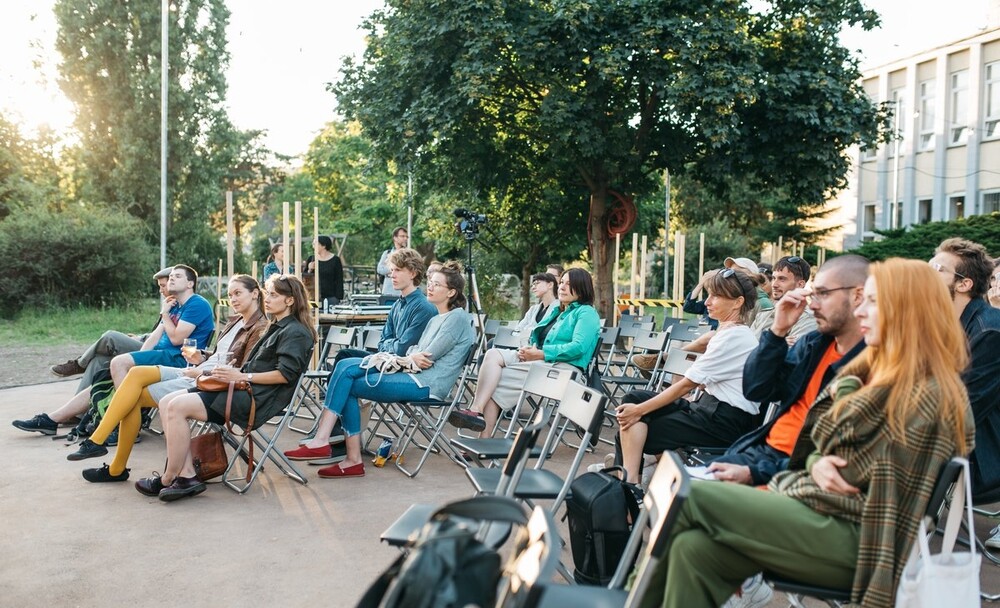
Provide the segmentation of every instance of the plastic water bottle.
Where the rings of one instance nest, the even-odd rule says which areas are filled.
[[[390,438],[385,438],[376,451],[376,455],[373,461],[374,466],[382,468],[392,455],[392,447],[393,443]]]

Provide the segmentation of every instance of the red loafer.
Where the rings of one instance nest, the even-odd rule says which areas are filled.
[[[318,473],[319,477],[324,478],[362,477],[365,476],[364,464],[360,463],[342,469],[339,463],[319,470]]]
[[[332,454],[332,448],[328,445],[318,448],[310,448],[305,446],[301,446],[296,449],[285,451],[284,454],[290,460],[304,461],[331,458]]]

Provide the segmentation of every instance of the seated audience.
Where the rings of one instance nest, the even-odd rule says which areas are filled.
[[[531,291],[539,301],[531,306],[514,329],[523,337],[529,336],[533,329],[544,319],[549,315],[554,308],[558,308],[558,299],[556,294],[558,282],[558,277],[545,272],[536,274],[531,277]],[[517,362],[515,357],[510,363]]]
[[[300,376],[308,369],[310,356],[316,339],[304,286],[297,277],[286,275],[274,275],[267,281],[264,308],[272,320],[241,368],[218,364],[210,374],[225,382],[246,381],[251,385],[256,406],[253,426],[261,426],[287,406],[292,398]],[[171,393],[160,401],[160,411],[167,448],[167,461],[163,475],[140,479],[134,486],[141,493],[148,496],[157,496],[164,501],[172,501],[196,495],[205,490],[205,484],[197,479],[190,451],[191,420],[207,421],[222,425],[225,421],[227,392],[206,392],[194,388]],[[247,391],[233,391],[230,419],[233,424],[246,428],[249,422],[251,397]]]
[[[796,256],[786,256],[779,259],[774,266],[770,283],[770,291],[772,302],[777,303],[789,291],[805,287],[810,278],[810,265],[803,258]],[[816,329],[817,325],[807,306],[795,324],[788,332],[786,338],[791,345],[800,337]],[[776,305],[768,310],[761,310],[755,318],[750,327],[754,334],[759,339],[764,330],[771,327],[776,313]]]
[[[852,311],[862,303],[863,286],[868,274],[868,260],[855,254],[833,257],[821,267],[810,291],[800,287],[787,292],[778,300],[772,326],[761,334],[759,344],[746,360],[742,378],[744,397],[762,403],[779,402],[778,411],[771,421],[738,439],[725,453],[710,464],[709,468],[719,480],[754,485],[767,484],[773,475],[784,468],[807,415],[819,394],[841,368],[865,348],[859,323]],[[789,347],[786,338],[809,308],[818,327]],[[776,270],[775,289],[782,280],[783,271]]]
[[[705,352],[687,371],[684,376],[660,393],[640,389],[628,393],[616,411],[620,430],[620,441],[626,481],[638,483],[643,452],[656,454],[686,446],[726,447],[753,428],[759,412],[759,404],[743,397],[742,377],[745,360],[758,344],[746,323],[747,316],[755,304],[757,295],[755,282],[748,274],[736,269],[725,269],[709,277],[704,283],[709,295],[705,303],[709,315],[719,323],[718,331],[708,344]],[[699,387],[703,390],[698,401],[688,401],[684,396]]]
[[[769,297],[769,292],[764,291],[763,286],[767,281],[766,277],[762,274],[758,266],[753,261],[748,258],[743,257],[737,258],[727,257],[724,261],[724,268],[730,269],[741,269],[748,274],[754,282],[757,295],[757,301],[748,316],[746,321],[747,325],[751,325],[759,313],[772,311],[774,305]]]
[[[292,460],[328,459],[331,455],[329,438],[337,419],[341,419],[346,437],[346,458],[341,462],[319,470],[318,475],[325,478],[362,477],[365,473],[361,452],[361,418],[358,398],[382,402],[401,400],[412,401],[446,398],[459,375],[476,338],[470,316],[464,309],[466,299],[463,293],[465,282],[460,263],[448,262],[428,279],[426,300],[435,306],[438,314],[429,321],[417,344],[406,353],[419,368],[420,372],[382,374],[374,368],[362,368],[362,358],[345,359],[337,363],[330,379],[323,411],[313,440],[296,449],[284,452]]]
[[[495,348],[488,351],[480,367],[475,395],[469,409],[454,410],[448,420],[454,426],[479,431],[482,437],[490,437],[501,410],[510,410],[516,405],[532,361],[542,361],[560,367],[579,370],[578,382],[585,383],[584,373],[593,355],[599,339],[600,329],[599,315],[593,306],[594,292],[591,275],[583,269],[573,268],[564,273],[559,283],[558,296],[560,306],[552,309],[531,334],[530,343],[516,351],[516,360]]]
[[[855,312],[868,348],[845,367],[812,407],[787,469],[770,480],[769,492],[739,485],[696,480],[671,530],[668,558],[660,564],[643,604],[691,608],[720,606],[746,577],[765,571],[808,584],[851,589],[852,602],[867,606],[892,606],[898,582],[938,473],[951,456],[968,454],[973,446],[973,420],[960,374],[969,360],[961,328],[953,316],[939,314],[948,306],[948,294],[929,267],[917,261],[896,259],[872,265],[862,303]]]
[[[994,267],[990,279],[990,287],[987,294],[990,304],[996,308],[1000,308],[1000,256],[994,260]]]
[[[141,418],[141,408],[156,407],[160,400],[172,392],[194,388],[196,376],[208,373],[218,365],[230,365],[241,366],[267,327],[268,322],[263,313],[263,296],[259,285],[255,279],[247,275],[235,275],[229,280],[228,293],[231,307],[237,314],[231,317],[218,339],[214,353],[195,350],[184,358],[195,367],[179,368],[160,366],[138,366],[130,369],[121,385],[116,390],[100,423],[88,439],[83,440],[71,461],[107,455],[106,440],[115,428],[119,429],[120,440],[112,463],[98,468],[84,469],[83,478],[91,482],[126,481],[130,473],[126,467],[133,443],[132,438],[138,434]]]

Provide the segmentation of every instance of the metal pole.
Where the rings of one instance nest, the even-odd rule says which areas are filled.
[[[407,194],[407,247],[409,247],[412,239],[412,173],[408,173]]]
[[[168,44],[169,0],[161,0],[161,111],[160,190],[160,268],[166,267],[167,221],[167,122],[168,100]]]
[[[891,229],[899,228],[897,220],[899,203],[898,196],[898,187],[901,133],[899,131],[899,122],[900,100],[898,96],[895,100],[894,123],[893,129],[895,154],[894,155],[893,177],[892,200],[889,206],[890,216],[888,224]]]

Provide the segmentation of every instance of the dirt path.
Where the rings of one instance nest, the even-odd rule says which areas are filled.
[[[30,346],[12,346],[0,345],[0,389],[62,381],[63,379],[52,374],[49,370],[50,366],[67,361],[71,358],[79,356],[86,348],[87,344],[63,344],[48,347]]]

